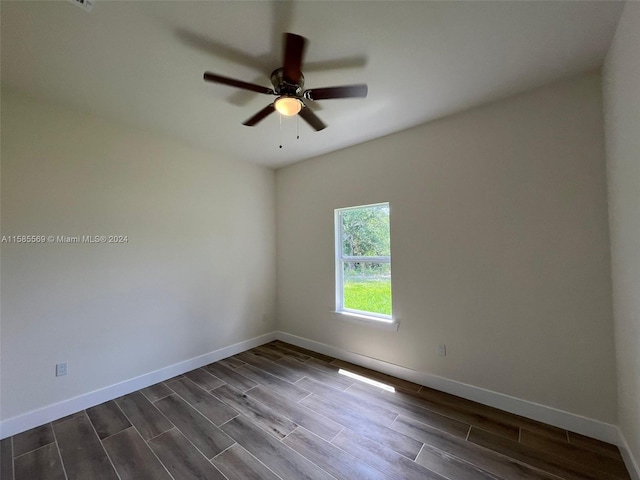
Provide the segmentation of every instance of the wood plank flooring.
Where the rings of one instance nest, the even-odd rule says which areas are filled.
[[[305,480],[385,480],[630,480],[617,447],[584,436],[492,408],[288,344],[276,341],[0,441],[0,480],[193,480]],[[396,388],[393,393],[338,373],[341,368]]]

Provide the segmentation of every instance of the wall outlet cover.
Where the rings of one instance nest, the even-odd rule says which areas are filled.
[[[67,363],[65,362],[61,363],[56,364],[56,376],[63,376],[67,374]]]

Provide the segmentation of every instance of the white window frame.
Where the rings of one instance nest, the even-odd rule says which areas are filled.
[[[389,202],[382,202],[374,204],[364,205],[335,209],[334,217],[335,245],[335,291],[336,309],[335,313],[349,316],[354,321],[358,323],[376,323],[382,326],[393,326],[392,330],[397,330],[397,322],[392,315],[387,315],[378,313],[345,308],[344,303],[344,263],[351,262],[363,262],[386,263],[391,264],[391,255],[387,256],[347,256],[343,255],[343,233],[342,212],[350,210],[370,208],[378,206],[386,206],[390,208]]]

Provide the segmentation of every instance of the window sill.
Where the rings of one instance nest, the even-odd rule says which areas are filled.
[[[377,317],[364,315],[345,311],[331,311],[335,314],[337,319],[357,324],[364,325],[389,331],[397,331],[399,327],[399,322],[397,319],[389,320]]]

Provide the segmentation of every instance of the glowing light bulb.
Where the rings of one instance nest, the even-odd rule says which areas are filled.
[[[275,107],[278,112],[283,115],[287,116],[291,116],[295,115],[299,113],[302,107],[301,102],[297,98],[284,96],[279,98],[275,101]]]

